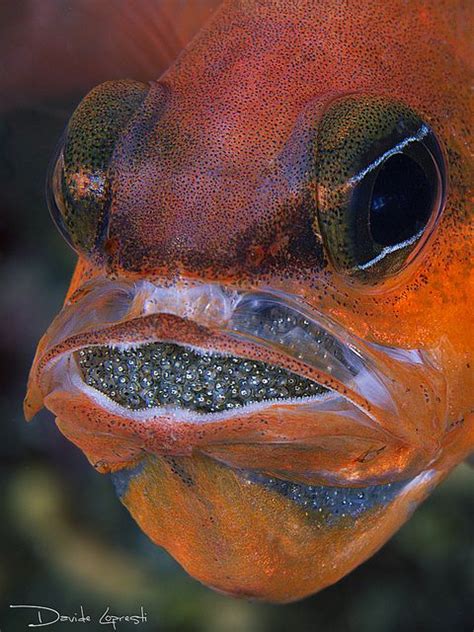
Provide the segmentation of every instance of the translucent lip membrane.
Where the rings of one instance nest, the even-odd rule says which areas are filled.
[[[261,402],[315,397],[329,391],[319,384],[280,367],[263,362],[219,354],[200,352],[191,348],[171,343],[154,342],[126,349],[103,346],[89,347],[82,349],[75,354],[85,382],[121,405],[134,410],[162,406],[182,408],[204,414],[226,411]]]
[[[227,326],[228,333],[238,335],[273,348],[283,350],[286,354],[336,377],[347,383],[360,372],[362,364],[361,359],[347,344],[342,344],[330,331],[314,321],[310,316],[285,303],[279,298],[262,293],[244,295],[236,306]]]
[[[111,281],[103,279],[86,284],[78,298],[65,306],[50,328],[44,353],[74,336],[88,332],[99,333],[111,327],[154,315],[170,314],[205,328],[210,342],[214,332],[227,338],[247,342],[296,360],[352,390],[356,397],[363,397],[384,408],[390,405],[391,395],[375,366],[369,348],[323,314],[292,296],[267,290],[244,292],[229,289],[217,284],[178,285],[165,288],[149,281]],[[319,395],[328,391],[312,378],[301,377],[279,366],[226,355],[227,351],[212,351],[212,342],[206,343],[206,351],[199,352],[195,346],[176,340],[174,346],[160,341],[160,333],[154,342],[129,340],[129,346],[117,343],[113,340],[83,349],[84,356],[74,351],[84,383],[107,395],[115,402],[134,410],[148,409],[156,406],[179,407],[196,412],[224,412],[250,404],[264,403],[273,400],[309,399],[320,406],[324,398]],[[134,362],[140,369],[131,368]]]

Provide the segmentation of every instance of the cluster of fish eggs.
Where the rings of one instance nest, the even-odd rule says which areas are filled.
[[[310,397],[326,391],[323,386],[279,367],[262,362],[229,356],[209,354],[170,343],[150,343],[138,347],[125,349],[103,346],[85,348],[77,352],[77,359],[85,382],[121,405],[133,409],[139,409],[163,406],[179,407],[203,413],[219,412],[266,400]]]
[[[259,484],[284,496],[305,509],[318,512],[326,523],[348,517],[355,518],[367,511],[377,507],[384,506],[393,501],[397,495],[407,483],[406,481],[370,486],[359,488],[322,486],[301,484],[253,472],[247,474],[246,478],[251,482]]]
[[[315,323],[293,310],[283,305],[277,305],[263,301],[260,305],[257,298],[254,306],[251,302],[247,307],[244,302],[234,313],[231,325],[234,330],[249,333],[284,346],[286,351],[295,357],[311,362],[315,357],[323,358],[329,355],[352,372],[352,368],[348,363],[343,346],[329,333]]]

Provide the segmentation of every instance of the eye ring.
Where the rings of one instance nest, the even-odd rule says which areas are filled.
[[[62,184],[62,180],[64,176],[64,156],[63,151],[66,133],[63,133],[56,147],[48,168],[45,186],[45,195],[48,208],[51,217],[56,227],[61,235],[70,247],[76,252],[78,251],[65,224],[66,211],[63,196],[61,192]]]
[[[404,104],[382,97],[362,95],[351,95],[335,100],[325,112],[316,134],[315,151],[317,227],[321,234],[329,257],[337,272],[366,284],[374,284],[401,271],[412,262],[434,230],[444,205],[446,192],[446,169],[442,150],[433,131],[420,117]]]
[[[108,229],[112,190],[114,151],[141,108],[149,90],[149,85],[131,80],[116,80],[100,84],[86,95],[73,114],[61,138],[49,167],[46,184],[46,199],[53,220],[63,237],[76,252],[100,262],[104,256],[104,246]]]

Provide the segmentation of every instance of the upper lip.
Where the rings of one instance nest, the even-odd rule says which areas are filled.
[[[51,325],[40,343],[30,377],[30,386],[39,385],[43,393],[47,391],[46,380],[48,369],[61,354],[73,352],[83,346],[134,343],[153,341],[167,341],[264,361],[283,367],[341,393],[371,417],[374,404],[349,384],[353,377],[366,368],[367,362],[341,329],[334,333],[335,326],[318,314],[317,320],[301,305],[292,304],[288,298],[267,292],[234,292],[213,284],[182,288],[162,288],[146,281],[137,283],[103,280],[85,285],[61,311]],[[268,318],[259,319],[263,305],[264,310],[279,310],[286,317],[299,319],[295,326],[284,330],[270,331]],[[305,331],[303,323],[313,326],[313,331]],[[338,355],[335,350],[344,351]]]

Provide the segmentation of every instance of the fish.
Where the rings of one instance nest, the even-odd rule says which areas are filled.
[[[48,174],[47,199],[54,222],[79,257],[65,302],[38,345],[29,380],[24,413],[29,420],[44,406],[53,413],[61,433],[81,449],[97,472],[110,475],[119,498],[151,541],[167,550],[191,576],[213,589],[231,596],[283,603],[299,600],[335,583],[376,552],[405,522],[450,471],[474,452],[472,298],[472,101],[471,8],[463,1],[275,0],[225,0],[158,79],[111,79],[90,90],[75,110],[58,145]]]

